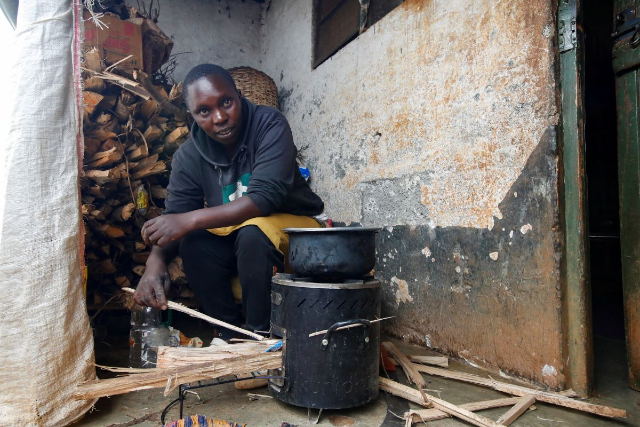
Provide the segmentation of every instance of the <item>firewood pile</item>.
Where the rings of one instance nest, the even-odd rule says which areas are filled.
[[[145,221],[158,216],[162,213],[167,195],[166,190],[173,154],[189,135],[188,115],[182,104],[182,85],[177,83],[172,86],[154,85],[151,78],[142,70],[120,68],[127,58],[109,64],[100,50],[94,48],[85,52],[82,67],[84,108],[83,113],[84,146],[83,175],[81,180],[82,210],[85,227],[85,260],[88,270],[87,292],[89,305],[105,302],[107,296],[121,294],[120,288],[134,285],[142,275],[151,248],[142,241],[140,231]],[[169,264],[169,272],[177,295],[187,299],[193,296],[187,286],[180,258]],[[148,42],[158,44],[158,37]]]

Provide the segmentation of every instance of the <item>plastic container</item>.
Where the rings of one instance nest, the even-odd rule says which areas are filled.
[[[172,337],[168,328],[162,324],[161,319],[160,310],[155,308],[135,306],[132,310],[131,317],[129,366],[133,368],[156,368],[158,347],[163,346],[176,346],[180,344]]]

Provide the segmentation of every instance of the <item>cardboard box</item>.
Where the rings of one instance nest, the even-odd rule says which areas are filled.
[[[134,55],[132,57],[118,65],[118,68],[130,72],[134,69],[143,69],[142,31],[141,26],[131,22],[124,21],[113,15],[106,15],[99,19],[107,26],[102,29],[98,28],[89,17],[90,15],[85,10],[85,37],[83,50],[86,51],[94,47],[100,52],[101,58],[105,60],[108,66],[130,55]]]

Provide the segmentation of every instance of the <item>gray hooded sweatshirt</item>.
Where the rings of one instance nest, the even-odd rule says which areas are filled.
[[[292,132],[286,119],[278,110],[265,106],[257,106],[242,97],[243,131],[239,138],[239,146],[231,161],[227,159],[222,145],[209,137],[197,124],[193,124],[189,138],[174,154],[164,214],[183,213],[207,207],[218,206],[246,195],[255,203],[265,217],[276,212],[312,216],[322,213],[324,206],[322,200],[314,193],[301,175],[296,160],[297,150],[293,142]]]

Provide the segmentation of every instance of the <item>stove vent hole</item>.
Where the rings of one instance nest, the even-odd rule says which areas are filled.
[[[319,301],[320,300],[316,300],[314,303],[309,306],[309,308],[311,308],[316,305]]]
[[[353,308],[358,302],[358,300],[355,300],[353,304],[349,307],[349,309],[353,309]]]
[[[332,300],[330,300],[329,303],[328,303],[322,308],[325,309],[334,301]]]
[[[363,303],[361,307],[361,309],[363,309],[367,303],[368,301],[368,299],[366,299]]]
[[[338,310],[346,303],[346,300],[345,300],[335,309]]]
[[[306,298],[302,300],[297,306],[298,307],[300,307],[306,300]]]
[[[376,302],[376,298],[375,298],[373,299],[372,300],[372,301],[369,307],[372,307]]]

